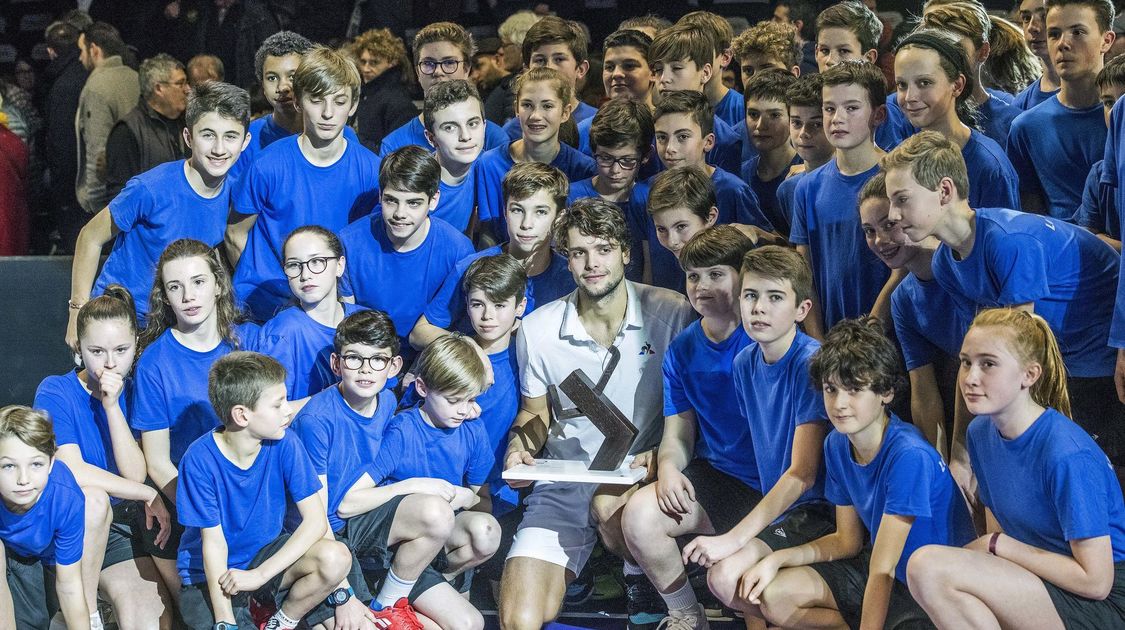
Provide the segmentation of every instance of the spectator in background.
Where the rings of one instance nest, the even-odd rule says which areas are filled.
[[[106,142],[113,126],[135,107],[140,96],[138,73],[123,64],[122,57],[126,47],[115,27],[103,22],[96,22],[79,35],[77,43],[82,63],[90,73],[79,99],[78,110],[75,126],[78,146],[78,161],[76,193],[79,204],[90,216],[105,207],[111,198],[106,189],[103,171],[98,168],[99,162],[104,163]]]
[[[502,53],[503,48],[501,40],[495,37],[486,37],[478,41],[477,51],[472,58],[472,67],[470,73],[470,79],[475,85],[482,98],[486,98],[502,79],[512,74],[507,69]]]
[[[114,126],[106,142],[106,166],[105,179],[107,195],[112,198],[123,189],[128,179],[163,163],[180,159],[186,156],[183,135],[185,126],[183,116],[186,106],[189,89],[187,76],[181,63],[167,54],[161,53],[141,63],[139,75],[141,95],[139,103]]]
[[[80,96],[87,77],[87,70],[80,61],[77,43],[80,30],[66,21],[57,21],[48,26],[44,35],[50,61],[43,72],[42,79],[46,92],[44,111],[46,122],[45,155],[48,174],[49,203],[56,232],[52,234],[52,244],[56,250],[71,251],[85,217],[79,209],[73,184],[77,179],[77,147],[75,131],[75,121]]]
[[[193,88],[200,83],[207,81],[225,81],[225,67],[221,59],[216,56],[209,54],[201,54],[193,57],[188,61],[186,68],[188,82]]]
[[[387,28],[369,30],[355,38],[351,45],[351,53],[357,64],[363,82],[359,104],[353,119],[361,143],[378,154],[383,137],[419,114],[410,94],[414,73],[409,70],[411,63],[402,40]]]
[[[816,37],[815,24],[818,8],[816,2],[809,0],[780,0],[775,6],[773,13],[773,21],[793,25],[797,32],[797,41],[800,46],[802,54],[800,65],[800,74],[804,75],[818,73],[818,68],[815,56]]]
[[[29,220],[27,206],[27,187],[29,154],[25,143],[7,126],[8,120],[3,111],[3,98],[0,96],[0,256],[26,255],[28,247],[28,232]]]
[[[238,0],[204,0],[201,4],[196,43],[198,51],[217,56],[225,67],[236,67],[238,37],[243,6]]]
[[[512,91],[512,82],[523,67],[522,52],[523,41],[529,29],[543,17],[530,11],[518,11],[503,21],[498,28],[501,46],[497,55],[499,63],[511,74],[501,79],[485,99],[485,119],[500,125],[514,117],[514,95]]]

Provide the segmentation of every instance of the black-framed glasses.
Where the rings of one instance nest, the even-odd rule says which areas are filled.
[[[311,274],[319,274],[325,271],[328,261],[337,259],[339,257],[315,257],[305,261],[299,261],[293,260],[284,262],[284,272],[290,278],[297,278],[301,276],[303,268],[307,268]]]
[[[640,162],[640,158],[631,156],[619,157],[615,158],[614,156],[599,153],[595,155],[595,159],[598,165],[603,168],[611,168],[615,163],[624,170],[629,171],[634,170]]]
[[[182,79],[175,81],[158,81],[157,84],[170,85],[182,89],[186,88],[189,84],[187,79]]]
[[[451,59],[444,59],[440,61],[436,61],[431,59],[424,59],[417,64],[418,70],[425,75],[433,75],[440,66],[443,74],[451,74],[457,71],[460,66],[465,63],[463,60]]]
[[[377,355],[369,357],[365,357],[355,354],[347,354],[340,357],[343,367],[349,370],[360,370],[365,363],[369,365],[372,370],[377,372],[385,369],[391,361],[392,357]]]

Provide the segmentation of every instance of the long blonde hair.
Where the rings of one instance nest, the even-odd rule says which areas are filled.
[[[1067,389],[1066,370],[1056,338],[1045,319],[1031,312],[1009,308],[994,308],[981,311],[973,320],[971,328],[988,327],[1002,329],[1014,355],[1026,364],[1037,363],[1042,367],[1042,375],[1031,385],[1030,394],[1033,401],[1040,406],[1053,408],[1067,416],[1071,417],[1071,407]]]

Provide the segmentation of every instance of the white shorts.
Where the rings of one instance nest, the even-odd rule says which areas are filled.
[[[596,527],[590,516],[591,500],[598,486],[593,484],[538,482],[525,501],[526,509],[507,557],[530,557],[564,567],[577,576],[589,558],[598,537]]]

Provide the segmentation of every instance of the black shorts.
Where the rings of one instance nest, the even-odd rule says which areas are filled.
[[[819,501],[802,504],[792,508],[778,521],[768,526],[760,532],[756,538],[762,541],[773,551],[790,548],[805,544],[835,531],[835,507],[828,503]]]
[[[1082,597],[1060,588],[1049,582],[1043,581],[1054,606],[1067,630],[1105,630],[1125,627],[1125,561],[1115,563],[1114,579],[1109,596],[1104,600],[1099,601]]]
[[[859,628],[861,619],[863,598],[868,579],[871,549],[866,547],[856,557],[809,565],[826,583],[833,595],[840,613],[849,627],[855,630]],[[884,629],[889,630],[936,630],[936,627],[922,608],[913,598],[906,585],[896,579],[893,583]]]
[[[282,588],[283,570],[253,593],[244,592],[233,597],[232,602],[237,624],[240,630],[257,630],[250,613],[250,600],[252,596],[257,602],[279,608],[288,595],[288,587]],[[182,586],[179,605],[182,618],[186,626],[193,630],[211,630],[215,623],[206,581],[202,583]],[[283,533],[259,550],[246,568],[256,568],[273,555],[284,545],[291,534]],[[302,618],[311,627],[334,616],[334,609],[321,602]]]
[[[377,582],[381,582],[392,565],[394,553],[388,546],[389,535],[395,515],[404,496],[396,496],[375,509],[361,515],[348,519],[344,527],[336,533],[337,539],[347,545],[352,551],[363,571],[370,572]],[[444,562],[445,558],[442,551],[431,565],[426,567],[415,583],[410,594],[411,602],[432,587],[446,581],[440,570],[433,565],[439,561]],[[370,594],[363,580],[359,580],[365,587],[369,602]],[[356,568],[353,562],[353,574],[348,575],[351,582]],[[354,590],[356,582],[352,582]]]
[[[161,499],[169,511],[170,516],[171,534],[163,549],[158,546],[155,541],[160,529],[154,522],[152,529],[146,527],[145,507],[142,501],[121,501],[113,505],[113,522],[110,535],[110,545],[114,545],[114,529],[119,534],[135,541],[129,549],[133,555],[125,557],[126,548],[118,542],[119,549],[116,553],[119,558],[114,562],[108,562],[111,548],[107,547],[107,562],[103,563],[103,568],[124,560],[144,556],[148,556],[172,561],[176,560],[179,543],[184,530],[183,526],[179,524],[175,504],[161,495]]]
[[[15,555],[8,548],[6,556],[6,577],[14,605],[16,628],[20,630],[48,630],[50,619],[47,590],[48,586],[44,567],[38,559],[26,558]],[[54,585],[52,579],[50,587],[53,591]]]
[[[1074,421],[1091,435],[1115,466],[1125,466],[1125,406],[1118,400],[1113,376],[1091,378],[1067,377],[1067,386]]]
[[[717,469],[704,459],[694,459],[681,472],[691,483],[694,488],[696,501],[708,516],[717,534],[726,534],[756,507],[762,498],[762,494],[739,479]]]

